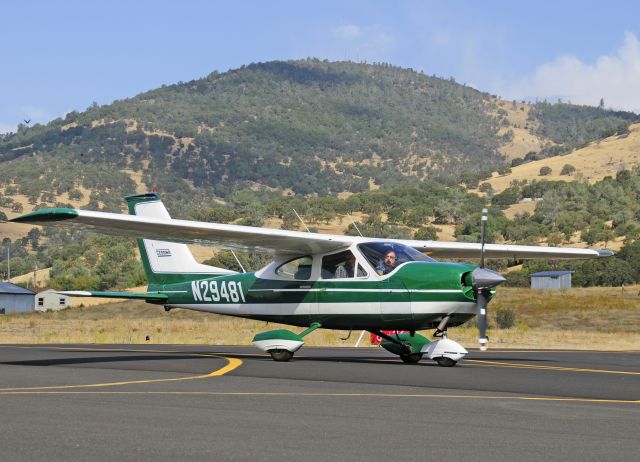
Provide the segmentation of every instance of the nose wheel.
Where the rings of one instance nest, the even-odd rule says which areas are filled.
[[[451,367],[455,366],[458,362],[450,358],[444,357],[440,357],[435,359],[436,363],[437,361],[438,366],[445,367]]]

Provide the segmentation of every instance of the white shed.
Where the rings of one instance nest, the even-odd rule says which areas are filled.
[[[567,289],[572,287],[572,274],[575,271],[564,270],[562,271],[543,271],[531,274],[531,289]]]
[[[65,295],[60,294],[53,290],[51,289],[37,293],[35,299],[35,307],[36,311],[45,311],[50,310],[55,311],[67,308],[70,303],[69,297]]]

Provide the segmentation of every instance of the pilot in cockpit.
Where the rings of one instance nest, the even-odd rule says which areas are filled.
[[[393,249],[389,249],[385,254],[383,261],[376,267],[376,271],[379,275],[383,275],[388,274],[396,268],[397,264],[397,254]]]

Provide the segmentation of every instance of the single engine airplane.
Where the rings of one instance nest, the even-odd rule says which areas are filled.
[[[573,259],[612,256],[613,252],[606,250],[488,244],[484,244],[486,213],[482,219],[482,243],[474,243],[364,238],[172,219],[156,192],[126,197],[130,215],[62,208],[41,209],[12,219],[16,223],[75,225],[107,233],[137,238],[143,265],[148,279],[148,291],[143,293],[80,291],[62,292],[69,295],[137,299],[164,306],[166,310],[181,308],[286,324],[306,328],[300,333],[282,329],[258,333],[252,343],[278,361],[289,361],[304,343],[304,337],[316,329],[365,330],[382,337],[382,347],[397,355],[406,363],[417,363],[425,356],[443,366],[453,366],[468,353],[461,345],[447,337],[447,329],[461,324],[478,315],[480,349],[487,349],[486,324],[487,304],[504,277],[484,266],[485,258],[529,259],[534,258]],[[231,249],[258,249],[270,251],[274,257],[272,262],[256,272],[241,273],[197,263],[186,243],[208,244]],[[438,262],[432,257],[473,258],[480,256],[480,265]],[[416,331],[435,328],[436,341],[431,341]],[[382,330],[403,330],[409,333],[388,335]]]

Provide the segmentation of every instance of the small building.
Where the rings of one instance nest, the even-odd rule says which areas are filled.
[[[45,311],[50,310],[55,311],[67,308],[70,304],[70,297],[66,295],[60,294],[51,289],[50,289],[37,293],[35,301],[35,311]]]
[[[544,271],[531,274],[531,289],[566,289],[571,288],[572,284],[571,282],[572,276],[571,276],[574,271],[564,270],[559,271]]]
[[[35,292],[12,283],[8,282],[0,282],[0,314],[18,313],[27,312],[33,312],[35,307]]]

